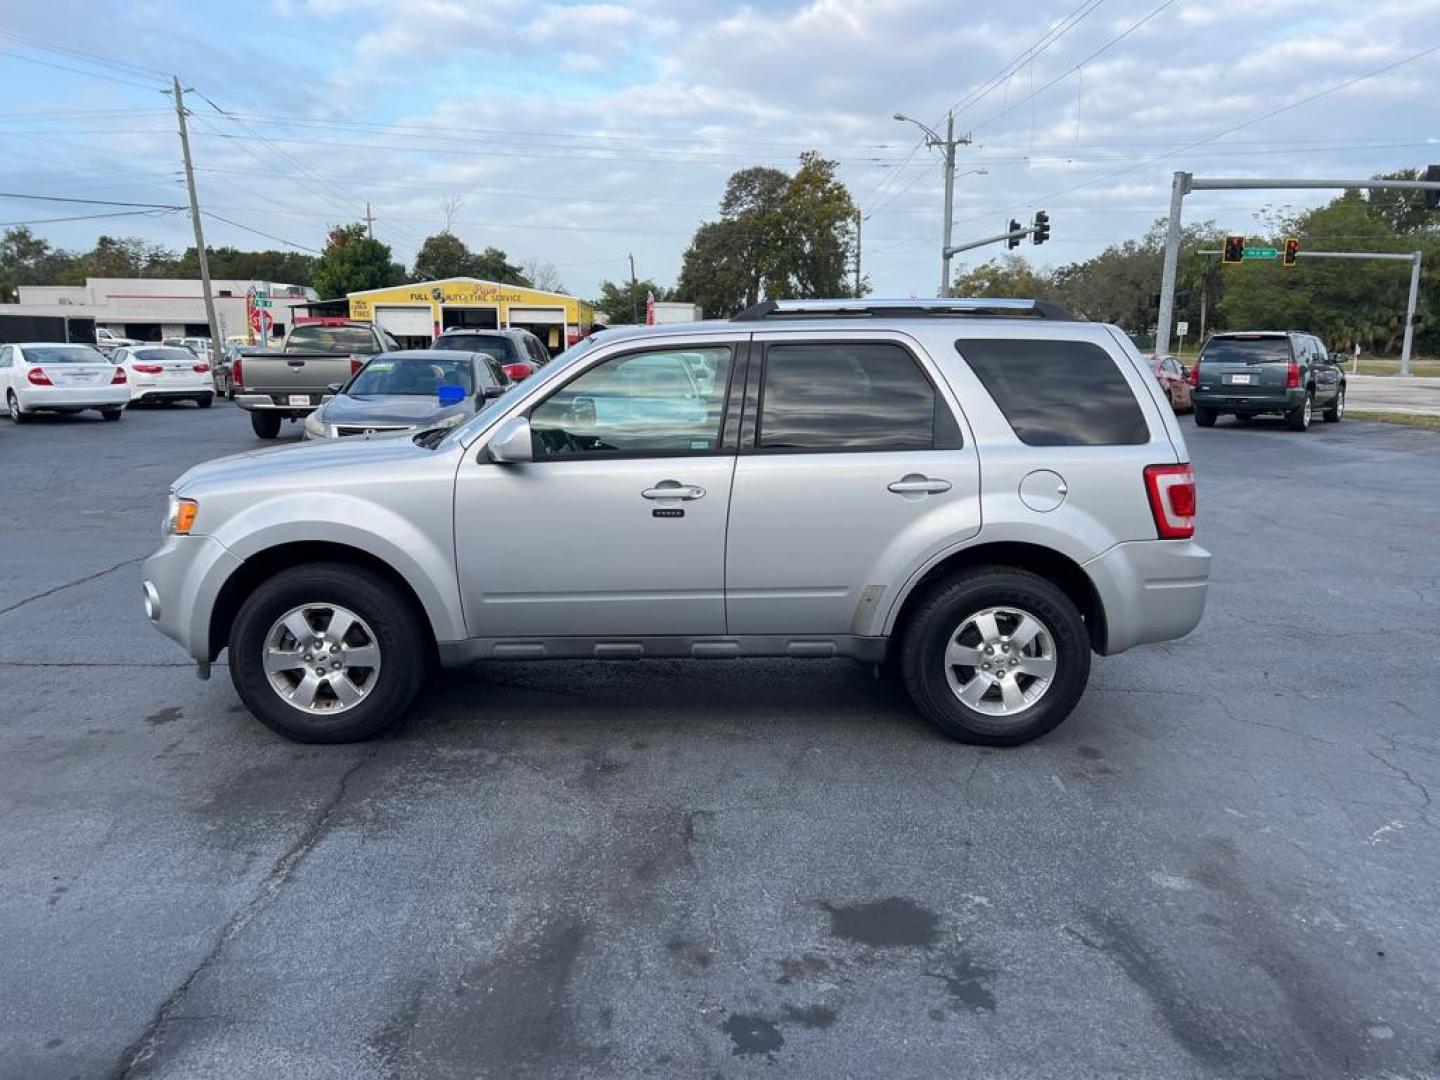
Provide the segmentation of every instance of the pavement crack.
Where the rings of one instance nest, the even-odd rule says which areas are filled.
[[[1378,750],[1367,748],[1366,753],[1392,773],[1403,779],[1406,783],[1419,792],[1423,800],[1417,811],[1422,821],[1429,824],[1428,812],[1433,800],[1431,794],[1426,785],[1415,779],[1409,771],[1395,764],[1382,755]],[[1396,749],[1392,744],[1391,751]]]
[[[1,617],[29,604],[60,592],[97,579],[124,568],[142,562],[147,556],[142,555],[125,560],[108,568],[67,583],[45,590],[0,609]]]
[[[321,807],[305,830],[278,858],[253,897],[227,920],[210,949],[195,967],[161,1003],[136,1039],[124,1049],[116,1066],[109,1074],[110,1080],[127,1080],[159,1050],[167,1026],[199,977],[222,958],[229,944],[266,910],[279,894],[298,866],[326,833],[332,817],[345,798],[351,781],[357,773],[376,759],[384,744],[378,741],[356,762],[342,774],[334,792]]]

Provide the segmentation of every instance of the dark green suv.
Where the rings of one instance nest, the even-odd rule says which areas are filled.
[[[1259,414],[1283,414],[1291,430],[1307,431],[1315,411],[1320,410],[1326,422],[1338,422],[1344,415],[1346,385],[1343,373],[1319,338],[1300,332],[1238,332],[1212,335],[1189,374],[1195,422],[1201,427],[1212,427],[1219,416],[1231,413],[1243,422]]]

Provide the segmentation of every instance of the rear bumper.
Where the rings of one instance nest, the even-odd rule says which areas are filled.
[[[1083,565],[1099,593],[1106,619],[1106,656],[1117,653],[1140,644],[1178,639],[1193,630],[1202,617],[1207,595],[1211,554],[1193,541],[1156,540],[1120,543]]]
[[[16,386],[16,394],[21,408],[27,411],[54,409],[65,410],[79,410],[122,406],[129,403],[131,390],[127,383],[73,388],[55,387],[38,388],[26,386]]]
[[[1227,393],[1223,387],[1206,389],[1200,388],[1192,389],[1191,398],[1192,404],[1219,412],[1286,412],[1298,407],[1303,403],[1307,392],[1302,388],[1245,394]]]
[[[288,394],[277,395],[237,392],[234,398],[235,403],[242,409],[249,411],[274,411],[296,416],[304,416],[315,410],[322,402],[322,395],[311,394],[311,403],[305,406],[288,404]]]
[[[150,386],[137,385],[132,387],[132,401],[187,400],[215,394],[214,384],[207,379],[205,382],[181,387],[165,384]]]
[[[142,565],[142,596],[152,625],[182,646],[194,660],[209,660],[209,637],[211,616],[222,585],[243,562],[216,539],[206,536],[168,536],[161,547]]]

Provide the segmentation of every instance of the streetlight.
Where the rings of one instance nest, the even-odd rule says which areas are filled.
[[[944,191],[944,208],[941,281],[937,296],[944,298],[949,296],[951,234],[953,211],[953,191],[955,175],[955,146],[971,143],[969,135],[956,139],[954,135],[954,118],[952,109],[947,115],[946,137],[942,138],[936,131],[920,121],[899,112],[893,114],[894,120],[916,124],[926,135],[925,144],[927,148],[939,148],[943,149]]]

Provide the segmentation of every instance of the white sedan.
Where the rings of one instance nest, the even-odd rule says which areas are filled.
[[[122,366],[127,374],[132,402],[145,402],[191,400],[202,408],[209,408],[216,396],[210,365],[187,348],[140,345],[118,348],[109,357],[114,363]]]
[[[97,409],[106,421],[119,420],[130,399],[130,385],[124,369],[113,363],[91,345],[37,342],[0,345],[0,395],[12,420],[23,424],[39,411],[72,412]]]

